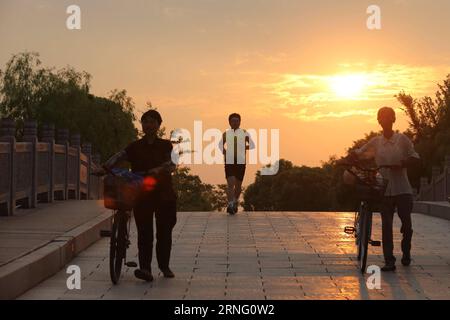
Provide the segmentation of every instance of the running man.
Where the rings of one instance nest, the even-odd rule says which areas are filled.
[[[402,224],[400,232],[403,234],[401,245],[403,256],[400,262],[405,266],[409,266],[411,262],[411,243],[413,231],[412,226],[411,215],[413,204],[412,189],[407,174],[407,167],[414,166],[420,164],[420,160],[419,156],[415,150],[413,144],[407,136],[393,131],[393,125],[396,119],[395,112],[391,107],[382,107],[378,112],[378,121],[383,130],[383,134],[373,138],[366,144],[354,152],[349,155],[357,158],[374,158],[377,166],[386,165],[396,166],[393,168],[383,168],[379,170],[382,176],[388,180],[387,188],[381,204],[382,232],[382,240],[385,265],[380,269],[383,271],[394,271],[396,259],[393,254],[393,217],[396,209]]]
[[[228,201],[227,212],[230,214],[237,214],[239,198],[242,190],[242,184],[245,173],[246,165],[246,150],[252,149],[255,147],[253,142],[249,135],[245,130],[240,128],[241,120],[241,116],[236,113],[231,113],[228,118],[230,127],[223,134],[222,139],[219,144],[219,148],[223,152],[225,160],[225,174],[227,182],[227,197]]]

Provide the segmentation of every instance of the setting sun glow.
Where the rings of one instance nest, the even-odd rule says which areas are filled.
[[[367,76],[360,74],[351,74],[347,75],[340,75],[334,76],[330,79],[329,83],[332,90],[337,97],[347,99],[355,99],[361,96],[364,90],[367,85]]]

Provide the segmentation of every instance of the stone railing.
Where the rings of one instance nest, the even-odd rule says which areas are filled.
[[[450,155],[446,155],[444,163],[443,170],[441,170],[441,167],[436,166],[432,168],[432,176],[430,182],[427,177],[422,177],[420,181],[420,191],[418,195],[418,200],[423,201],[447,201],[450,196]]]
[[[99,154],[91,155],[91,144],[86,143],[81,146],[81,139],[79,134],[72,134],[69,141],[69,131],[65,129],[58,129],[55,142],[55,129],[53,125],[44,125],[41,129],[40,139],[38,139],[36,121],[25,121],[22,141],[17,141],[15,137],[15,122],[10,119],[0,119],[0,215],[13,215],[15,210],[18,205],[24,208],[36,207],[38,202],[51,202],[55,200],[78,199],[99,199],[102,195],[102,179],[90,174],[92,169],[100,162]]]

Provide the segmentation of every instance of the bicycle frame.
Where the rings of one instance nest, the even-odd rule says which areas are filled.
[[[355,214],[353,227],[346,226],[343,231],[348,234],[353,234],[355,237],[355,243],[357,246],[357,259],[359,262],[359,268],[364,275],[366,269],[368,252],[368,245],[377,246],[381,245],[381,241],[375,241],[371,239],[372,225],[373,205],[375,201],[375,195],[383,195],[387,182],[383,181],[383,186],[376,185],[376,174],[381,167],[373,169],[365,169],[353,163],[348,165],[357,167],[361,171],[368,173],[367,179],[363,179],[356,173],[351,170],[346,170],[354,175],[359,183],[364,186],[367,187],[370,193],[361,197],[361,199],[358,210]],[[380,187],[382,189],[376,189]]]

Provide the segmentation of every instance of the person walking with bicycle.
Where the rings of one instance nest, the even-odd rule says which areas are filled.
[[[396,209],[401,221],[401,230],[402,236],[401,247],[403,255],[401,261],[404,266],[409,266],[411,262],[411,242],[413,233],[411,215],[413,204],[412,189],[408,178],[407,171],[407,167],[417,166],[420,162],[420,158],[418,154],[415,150],[413,144],[406,135],[393,131],[393,125],[396,120],[395,111],[389,107],[383,107],[378,110],[377,118],[379,123],[383,130],[382,134],[371,139],[363,146],[350,154],[350,157],[367,159],[373,158],[378,166],[389,166],[389,168],[381,168],[380,172],[383,177],[389,181],[381,205],[382,231],[382,241],[385,264],[381,269],[383,271],[394,271],[396,259],[393,253],[393,217]]]
[[[149,110],[142,115],[141,121],[144,137],[131,143],[127,147],[110,158],[103,167],[108,171],[121,161],[130,161],[132,172],[144,172],[148,175],[144,180],[144,191],[141,192],[133,209],[138,235],[138,245],[139,269],[135,270],[135,277],[149,282],[153,280],[151,265],[153,249],[153,219],[155,215],[156,225],[156,255],[159,268],[165,277],[173,278],[174,274],[169,267],[170,256],[172,244],[172,231],[176,223],[176,195],[173,189],[171,173],[176,167],[171,161],[172,143],[168,140],[162,139],[157,136],[162,120],[161,115],[155,110]]]

